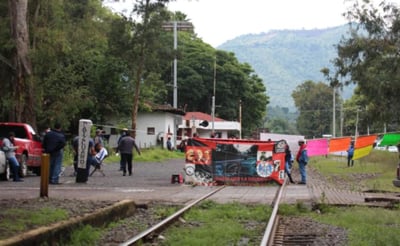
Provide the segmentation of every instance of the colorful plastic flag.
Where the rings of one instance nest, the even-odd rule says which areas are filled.
[[[370,135],[366,136],[360,136],[356,138],[355,143],[355,149],[357,149],[369,146],[370,145],[372,146],[374,143],[377,137],[377,135]]]
[[[341,138],[334,138],[330,139],[329,144],[329,153],[336,152],[345,151],[347,150],[349,146],[351,141],[351,137],[343,137]]]
[[[315,156],[324,155],[328,154],[328,139],[310,139],[312,140],[307,140],[307,152],[309,156]]]
[[[368,146],[360,148],[356,148],[354,152],[353,158],[351,159],[355,160],[363,157],[369,155],[369,154],[371,151],[373,147],[372,145],[368,145]]]
[[[400,143],[400,133],[388,133],[384,135],[381,142],[380,141],[379,146],[389,146],[396,145]]]

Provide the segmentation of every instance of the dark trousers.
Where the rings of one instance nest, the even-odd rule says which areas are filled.
[[[352,160],[353,156],[354,155],[349,155],[348,158],[348,167],[355,165],[354,164],[354,160]]]
[[[132,164],[133,154],[121,153],[121,161],[123,173],[126,173],[126,167],[128,170],[129,174],[132,174]]]

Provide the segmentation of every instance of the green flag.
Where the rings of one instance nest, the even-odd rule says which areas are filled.
[[[388,133],[384,135],[381,142],[380,142],[379,146],[389,146],[396,145],[400,143],[400,133]]]

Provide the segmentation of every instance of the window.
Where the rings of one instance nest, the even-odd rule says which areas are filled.
[[[147,135],[155,135],[155,128],[153,127],[148,127],[147,130]]]

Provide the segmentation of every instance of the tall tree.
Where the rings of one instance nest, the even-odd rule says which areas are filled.
[[[333,94],[333,89],[322,82],[316,83],[312,81],[307,81],[296,87],[292,94],[296,106],[299,110],[300,114],[297,120],[297,127],[300,133],[304,135],[308,138],[320,137],[324,134],[332,132],[332,112],[333,106],[332,102]],[[340,97],[335,90],[337,100],[339,103]]]
[[[358,85],[359,93],[364,96],[366,100],[359,101],[363,103],[368,102],[375,107],[369,107],[369,113],[368,120],[378,122],[383,125],[385,123],[391,123],[394,127],[390,130],[396,130],[399,124],[400,116],[400,112],[397,108],[400,102],[400,68],[400,10],[397,5],[383,1],[378,8],[367,0],[363,0],[360,5],[359,1],[353,1],[355,2],[352,8],[346,15],[351,25],[351,36],[343,39],[337,47],[338,53],[338,57],[334,60],[334,64],[337,70],[335,76],[345,84],[354,83]],[[357,105],[364,108],[367,105]]]
[[[146,77],[151,71],[150,67],[151,62],[155,62],[155,49],[159,43],[157,41],[161,32],[162,22],[165,21],[168,16],[164,5],[170,1],[168,0],[158,0],[154,1],[148,0],[141,0],[136,3],[134,7],[134,12],[141,18],[140,22],[135,22],[134,27],[135,27],[133,37],[134,55],[131,59],[133,60],[134,73],[132,78],[134,81],[134,93],[131,116],[132,122],[131,128],[136,130],[136,120],[140,101],[139,100],[141,85],[146,79]],[[132,131],[133,136],[136,136],[136,132]]]
[[[16,99],[13,111],[10,115],[10,120],[19,121],[19,122],[24,121],[31,123],[36,128],[36,121],[33,108],[35,104],[34,99],[33,86],[31,78],[32,70],[32,64],[29,55],[30,45],[30,41],[27,21],[28,5],[28,0],[8,0],[11,31],[11,35],[14,45],[13,54],[11,59],[14,70],[14,74],[11,81],[12,85],[12,96]]]

